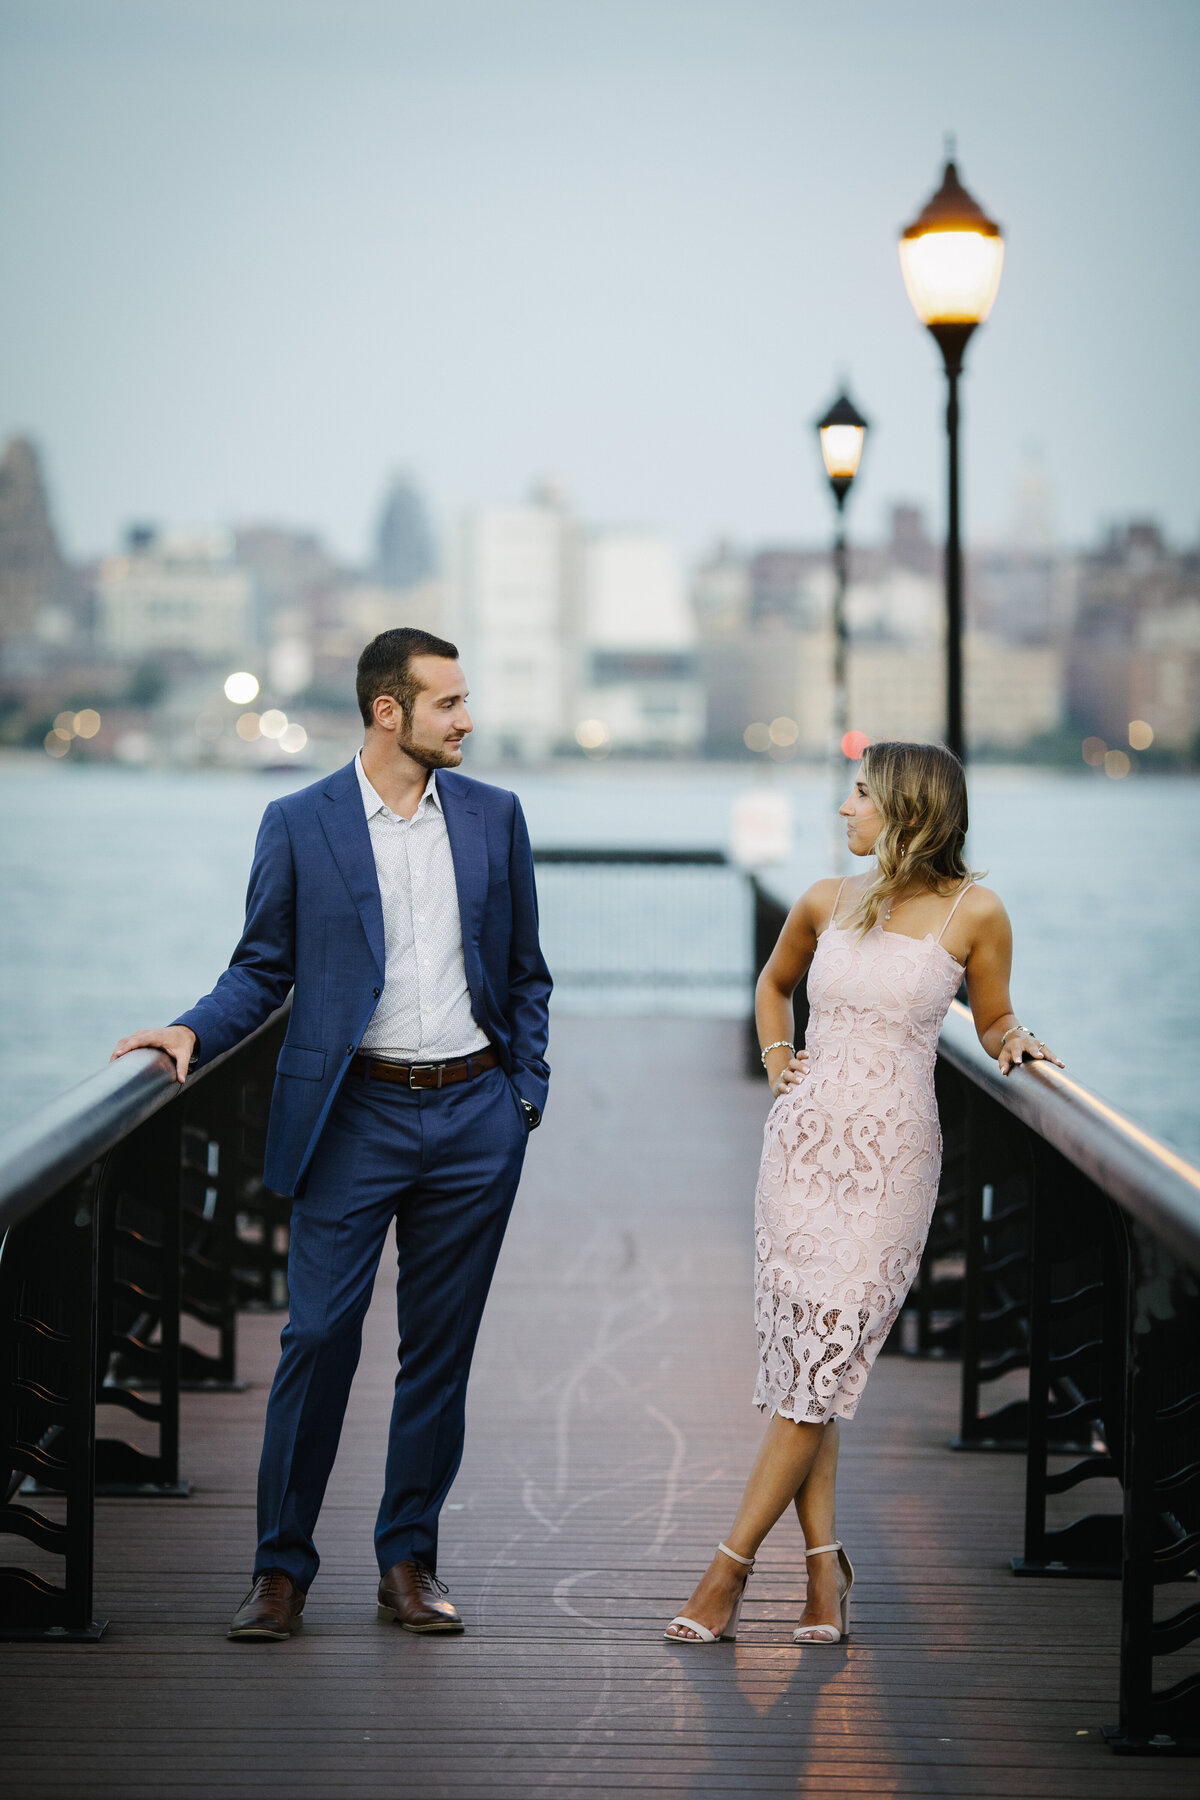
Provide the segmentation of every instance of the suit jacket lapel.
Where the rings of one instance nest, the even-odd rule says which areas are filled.
[[[320,797],[318,814],[333,856],[360,915],[369,947],[382,980],[385,972],[386,956],[382,908],[372,846],[356,771],[353,761],[330,777]]]
[[[467,975],[473,998],[478,1000],[479,970],[477,949],[483,920],[488,874],[485,821],[468,785],[455,779],[452,773],[439,771],[437,781],[454,867]]]

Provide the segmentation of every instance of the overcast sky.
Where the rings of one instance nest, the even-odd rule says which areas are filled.
[[[1200,532],[1197,352],[1200,4],[1190,0],[638,0],[0,0],[0,192],[6,273],[0,292],[0,432],[31,432],[43,449],[62,535],[76,556],[108,549],[131,518],[194,524],[267,519],[319,528],[344,555],[363,554],[385,477],[400,464],[416,473],[444,523],[470,502],[516,498],[542,473],[557,477],[590,522],[660,526],[689,554],[721,533],[743,543],[821,538],[830,520],[809,426],[845,369],[874,428],[852,510],[852,530],[874,536],[897,498],[922,502],[942,529],[942,381],[936,349],[912,316],[899,273],[895,236],[938,184],[944,130],[957,131],[962,179],[1006,229],[1007,265],[993,317],[972,343],[965,394],[967,532],[978,541],[1005,533],[1023,460],[1041,456],[1066,541],[1085,541],[1110,520],[1152,513],[1187,544]]]

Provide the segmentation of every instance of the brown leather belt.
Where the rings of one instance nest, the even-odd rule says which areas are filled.
[[[357,1053],[350,1062],[349,1072],[365,1079],[383,1080],[415,1090],[435,1090],[471,1079],[475,1076],[499,1065],[499,1058],[495,1050],[487,1048],[466,1057],[450,1061],[405,1065]]]

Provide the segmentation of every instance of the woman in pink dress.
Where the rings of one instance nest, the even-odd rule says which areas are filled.
[[[1013,1013],[1009,996],[1012,933],[1000,898],[977,883],[963,860],[968,804],[961,763],[939,745],[881,742],[868,747],[842,814],[850,852],[875,864],[858,878],[818,880],[795,904],[757,986],[756,1014],[763,1061],[775,1100],[768,1116],[756,1198],[756,1315],[761,1358],[755,1400],[770,1420],[732,1529],[666,1637],[680,1643],[710,1643],[735,1636],[741,1602],[759,1544],[793,1502],[806,1542],[808,1597],[793,1639],[799,1643],[837,1643],[847,1631],[853,1569],[836,1535],[835,1496],[839,1420],[852,1418],[872,1365],[906,1298],[925,1244],[938,1190],[942,1145],[932,1077],[940,1028],[964,975],[979,1039],[1005,1076],[1027,1059],[1062,1064]],[[793,1049],[792,995],[807,971],[810,1018],[804,1051]]]

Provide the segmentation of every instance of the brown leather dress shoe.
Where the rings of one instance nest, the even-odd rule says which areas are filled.
[[[279,1641],[287,1638],[302,1625],[302,1614],[306,1596],[290,1576],[283,1571],[272,1569],[259,1574],[232,1621],[228,1634],[230,1639]]]
[[[454,1605],[447,1597],[448,1589],[425,1565],[412,1559],[395,1564],[381,1579],[378,1591],[378,1619],[388,1621],[395,1619],[406,1630],[416,1633],[462,1633],[465,1627]]]

